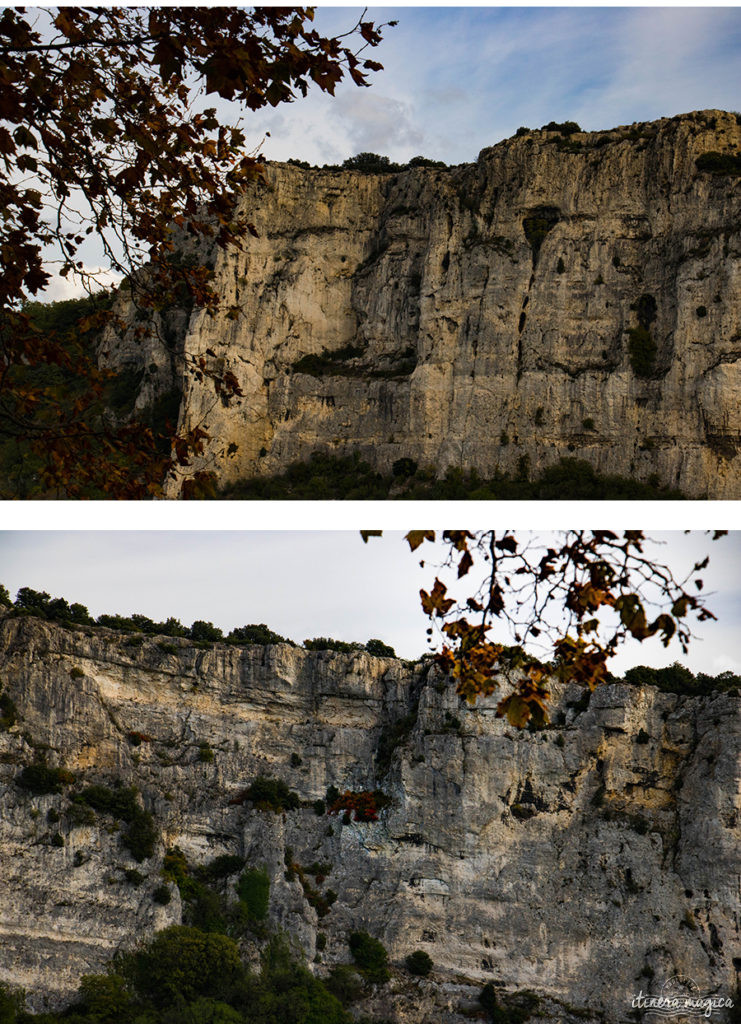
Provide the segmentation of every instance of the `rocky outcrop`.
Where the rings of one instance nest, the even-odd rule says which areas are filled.
[[[313,961],[318,931],[328,936],[315,970],[349,960],[347,932],[361,927],[382,939],[397,967],[413,949],[426,949],[435,964],[433,977],[412,992],[402,970],[377,997],[386,1017],[411,1024],[457,1022],[487,980],[506,990],[535,989],[562,1021],[570,1005],[587,1018],[626,1019],[632,996],[678,974],[691,977],[703,993],[731,993],[739,938],[739,698],[724,693],[693,699],[617,684],[597,690],[588,701],[576,686],[555,693],[553,728],[519,733],[495,717],[492,700],[465,708],[430,664],[278,646],[204,649],[173,638],[137,639],[101,629],[75,631],[29,619],[6,619],[0,626],[0,680],[18,708],[18,721],[0,734],[0,946],[0,979],[25,985],[34,1006],[65,1001],[85,974],[153,930],[181,920],[178,890],[166,907],[153,902],[165,848],[177,844],[192,863],[205,863],[226,852],[266,868],[271,878],[270,923],[291,933]],[[153,858],[136,865],[108,818],[83,815],[71,797],[86,784],[118,782],[137,786],[161,833]],[[377,822],[347,822],[313,808],[331,784],[342,790],[384,790],[392,800]],[[234,800],[258,774],[283,779],[301,797],[302,807],[277,815]],[[327,863],[331,871],[319,889],[333,889],[338,899],[320,920],[298,880],[286,875],[286,847],[297,864]],[[36,760],[67,769],[74,777],[59,794],[35,795],[16,784],[22,766]],[[127,880],[126,869],[145,875],[137,887]]]
[[[475,164],[449,168],[417,167],[392,175],[268,165],[266,186],[244,200],[260,237],[247,239],[244,250],[215,254],[215,280],[224,308],[216,317],[196,311],[177,337],[186,363],[210,349],[218,367],[235,373],[246,397],[228,408],[215,399],[211,383],[183,374],[182,430],[205,425],[213,439],[187,472],[214,471],[221,482],[256,474],[272,474],[316,451],[343,455],[355,451],[386,472],[403,456],[443,474],[449,467],[514,472],[525,457],[536,472],[568,455],[587,459],[598,471],[660,482],[696,497],[740,498],[741,380],[741,178],[697,169],[696,159],[706,152],[740,153],[741,128],[736,114],[708,111],[597,133],[527,132],[483,151]],[[163,341],[147,347],[148,397],[170,357]],[[114,362],[137,357],[126,344],[108,355]]]

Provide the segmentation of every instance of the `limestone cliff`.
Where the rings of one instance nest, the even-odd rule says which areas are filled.
[[[449,467],[514,471],[524,455],[536,471],[568,455],[585,458],[601,472],[657,480],[694,496],[740,499],[741,377],[741,178],[697,170],[696,159],[711,150],[739,156],[741,129],[736,114],[707,111],[598,133],[528,132],[483,150],[475,164],[449,168],[415,167],[398,174],[365,174],[269,164],[266,185],[244,200],[260,237],[247,239],[244,253],[232,251],[213,256],[224,313],[214,318],[197,311],[178,328],[179,361],[212,350],[218,365],[237,374],[246,396],[229,410],[214,400],[213,388],[184,374],[181,427],[205,423],[215,440],[192,469],[215,470],[221,481],[279,470],[318,451],[341,454],[357,451],[383,471],[403,456],[443,473]],[[163,339],[139,355],[127,344],[104,357],[115,362],[139,357],[148,370],[144,396],[171,384],[171,354]],[[325,351],[336,357],[309,361]]]
[[[67,999],[83,973],[98,969],[116,950],[181,917],[178,892],[166,907],[152,900],[166,846],[178,845],[195,864],[229,852],[266,867],[271,877],[270,921],[294,935],[312,961],[319,930],[329,939],[316,970],[348,959],[347,930],[363,927],[383,940],[397,966],[412,949],[425,949],[435,962],[432,979],[411,987],[402,970],[378,997],[386,1018],[413,1024],[459,1023],[483,982],[541,993],[557,1019],[567,1020],[572,1005],[587,1019],[626,1019],[632,995],[678,974],[691,977],[703,992],[731,993],[739,943],[739,699],[726,693],[693,699],[617,684],[596,691],[588,701],[575,686],[555,694],[556,728],[519,734],[495,717],[491,700],[467,710],[431,666],[356,654],[313,653],[289,646],[202,649],[185,640],[129,638],[107,630],[66,629],[27,618],[0,622],[0,682],[18,707],[18,722],[0,733],[0,979],[24,984],[35,1006]],[[162,835],[153,857],[137,867],[146,879],[134,887],[124,872],[136,867],[108,819],[81,820],[70,797],[86,783],[136,784]],[[330,785],[356,790],[382,788],[392,799],[378,822],[347,824],[312,807]],[[337,900],[320,922],[299,881],[285,878],[287,846],[297,863],[327,862]],[[273,815],[233,801],[258,774],[284,779],[304,803],[299,809]],[[75,775],[62,794],[33,795],[16,784],[22,766],[41,757]],[[390,726],[409,715],[390,744]],[[199,756],[205,742],[214,753],[213,761]]]

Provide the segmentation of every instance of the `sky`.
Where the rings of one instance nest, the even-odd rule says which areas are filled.
[[[451,164],[475,161],[480,150],[514,134],[519,126],[537,128],[550,121],[576,120],[585,130],[599,130],[699,109],[739,107],[738,70],[741,53],[741,8],[675,7],[421,7],[369,8],[366,18],[378,24],[397,19],[397,26],[385,29],[382,45],[366,54],[384,65],[384,70],[370,76],[371,88],[359,88],[346,81],[332,98],[314,87],[306,98],[243,117],[248,149],[260,146],[265,157],[272,160],[303,159],[315,164],[336,163],[363,151],[378,152],[400,162],[419,154]],[[362,8],[318,7],[315,27],[327,35],[339,34],[352,28]],[[43,297],[54,300],[81,293],[81,285],[57,277]],[[217,100],[218,115],[228,124],[240,117],[235,106]],[[81,251],[88,268],[98,267],[100,258],[91,242]],[[202,105],[215,104],[211,96]]]
[[[741,52],[741,9],[669,7],[432,7],[370,8],[366,18],[378,24],[398,19],[398,26],[384,30],[384,42],[368,55],[385,65],[366,90],[344,83],[333,98],[315,91],[297,102],[253,115],[244,122],[254,143],[262,132],[271,132],[262,150],[269,159],[301,158],[313,163],[336,162],[362,151],[379,152],[401,162],[419,154],[453,164],[474,161],[480,150],[512,135],[521,124],[535,129],[550,121],[574,120],[589,131],[706,108],[735,109],[739,104],[738,69]],[[318,8],[317,28],[334,34],[351,27],[358,8]]]
[[[14,596],[22,585],[86,605],[91,613],[145,614],[159,622],[172,615],[188,626],[197,618],[212,622],[227,632],[236,626],[263,622],[278,633],[299,642],[318,636],[363,642],[376,637],[392,645],[401,657],[414,658],[425,652],[427,620],[419,606],[419,588],[430,589],[437,570],[434,552],[411,554],[400,532],[389,531],[365,545],[357,531],[128,531],[7,531],[0,533],[0,580]],[[710,552],[710,566],[703,576],[706,592],[714,595],[709,604],[719,621],[696,625],[697,636],[686,658],[675,644],[665,650],[658,641],[632,642],[610,665],[616,675],[635,664],[666,665],[678,660],[697,672],[741,671],[741,574],[738,570],[741,547],[741,531],[712,543],[706,534],[657,533],[647,550],[681,575]],[[420,556],[428,558],[424,569],[419,566]]]

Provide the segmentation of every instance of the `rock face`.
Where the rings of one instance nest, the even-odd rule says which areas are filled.
[[[435,964],[432,978],[411,994],[403,969],[387,989],[384,1017],[413,1024],[455,1022],[487,980],[507,990],[534,988],[564,1021],[575,1005],[586,1019],[624,1020],[639,989],[656,991],[677,973],[691,978],[703,993],[731,994],[739,942],[739,699],[726,693],[693,699],[617,684],[596,691],[588,702],[575,686],[555,694],[554,717],[563,724],[538,733],[517,733],[495,717],[490,700],[467,710],[431,666],[356,654],[312,653],[288,646],[201,649],[171,638],[136,640],[104,629],[74,631],[29,619],[0,622],[0,678],[18,708],[19,722],[0,734],[0,945],[0,980],[23,984],[35,1006],[69,999],[81,975],[101,968],[116,950],[181,918],[178,893],[166,907],[153,903],[165,848],[177,844],[193,863],[206,863],[222,853],[239,854],[271,875],[270,923],[294,936],[312,961],[319,931],[328,941],[316,970],[348,960],[347,931],[362,928],[382,939],[396,967],[414,949],[426,949]],[[152,858],[137,866],[107,818],[81,821],[69,796],[86,784],[136,784],[162,835]],[[383,789],[392,799],[376,823],[345,823],[312,807],[330,785],[353,790]],[[259,774],[284,779],[305,804],[280,815],[231,802]],[[320,889],[333,888],[338,899],[320,921],[298,881],[285,878],[287,846],[300,865],[326,861],[332,869]],[[76,776],[62,794],[36,796],[16,785],[21,766],[41,757]],[[126,879],[127,867],[146,875],[137,887]],[[215,752],[212,762],[199,756],[203,742]],[[406,716],[390,744],[390,727]]]
[[[741,258],[741,178],[697,170],[696,159],[706,152],[741,153],[741,128],[734,114],[706,111],[600,133],[529,132],[482,151],[476,163],[450,168],[416,167],[397,174],[368,174],[268,165],[266,185],[245,200],[260,237],[247,239],[244,251],[213,255],[223,312],[214,318],[196,311],[178,335],[180,366],[211,349],[218,367],[234,371],[246,395],[238,405],[224,408],[210,385],[183,374],[182,430],[205,424],[214,440],[189,471],[214,471],[220,481],[279,471],[316,451],[343,455],[355,451],[386,472],[403,456],[443,474],[449,467],[515,472],[525,457],[536,472],[566,456],[585,458],[598,470],[677,487],[692,497],[741,498]],[[147,362],[146,398],[173,371],[164,339],[140,357]],[[109,356],[114,362],[137,357],[126,345]]]

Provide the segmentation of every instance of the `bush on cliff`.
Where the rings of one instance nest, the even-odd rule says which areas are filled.
[[[362,152],[345,160],[342,165],[343,169],[358,171],[362,173],[370,174],[381,173],[389,173],[401,170],[401,165],[392,162],[389,157],[369,152]]]
[[[616,475],[600,476],[587,461],[574,458],[563,458],[534,478],[497,472],[489,479],[483,480],[476,471],[449,470],[444,477],[437,479],[434,470],[421,470],[407,478],[379,473],[357,455],[338,458],[315,454],[307,462],[291,464],[281,475],[246,479],[226,486],[214,496],[232,500],[298,500],[311,499],[366,500],[382,499],[401,500],[678,500],[684,498],[680,492],[659,486],[658,482],[644,482]]]
[[[249,921],[264,921],[267,916],[269,904],[270,884],[270,879],[265,869],[252,869],[245,870],[240,877],[236,886],[236,890],[240,903],[244,908],[245,915]]]
[[[348,941],[353,960],[365,978],[374,983],[382,984],[389,980],[390,975],[388,967],[388,954],[382,943],[363,930],[350,933]]]
[[[235,802],[242,803],[246,801],[252,802],[258,810],[279,812],[297,809],[300,805],[299,797],[296,793],[290,790],[287,784],[283,781],[262,776],[258,776]]]
[[[223,935],[208,933],[186,926],[174,926],[156,934],[148,946],[124,959],[124,973],[137,992],[157,1007],[181,1006],[202,996],[214,998],[235,982],[243,971],[238,948],[234,941]]]
[[[243,645],[268,645],[286,643],[295,646],[294,642],[272,631],[265,623],[242,626],[232,629],[226,638],[227,643]]]
[[[715,175],[737,176],[741,175],[741,156],[729,153],[721,153],[716,151],[712,151],[701,155],[696,160],[697,171],[708,172]]]
[[[626,683],[638,686],[655,686],[665,692],[694,696],[706,695],[715,692],[728,692],[737,694],[741,688],[741,676],[729,671],[713,676],[703,673],[694,674],[687,668],[676,662],[671,665],[656,669],[648,666],[636,666],[626,671],[623,678]]]
[[[52,768],[43,763],[37,763],[24,767],[15,779],[16,785],[38,795],[49,794],[57,794],[61,792],[63,787],[74,781],[74,776],[63,768]]]
[[[429,975],[433,966],[433,961],[425,951],[418,950],[413,953],[408,955],[405,960],[405,964],[407,969],[412,975],[420,977],[425,977]]]

